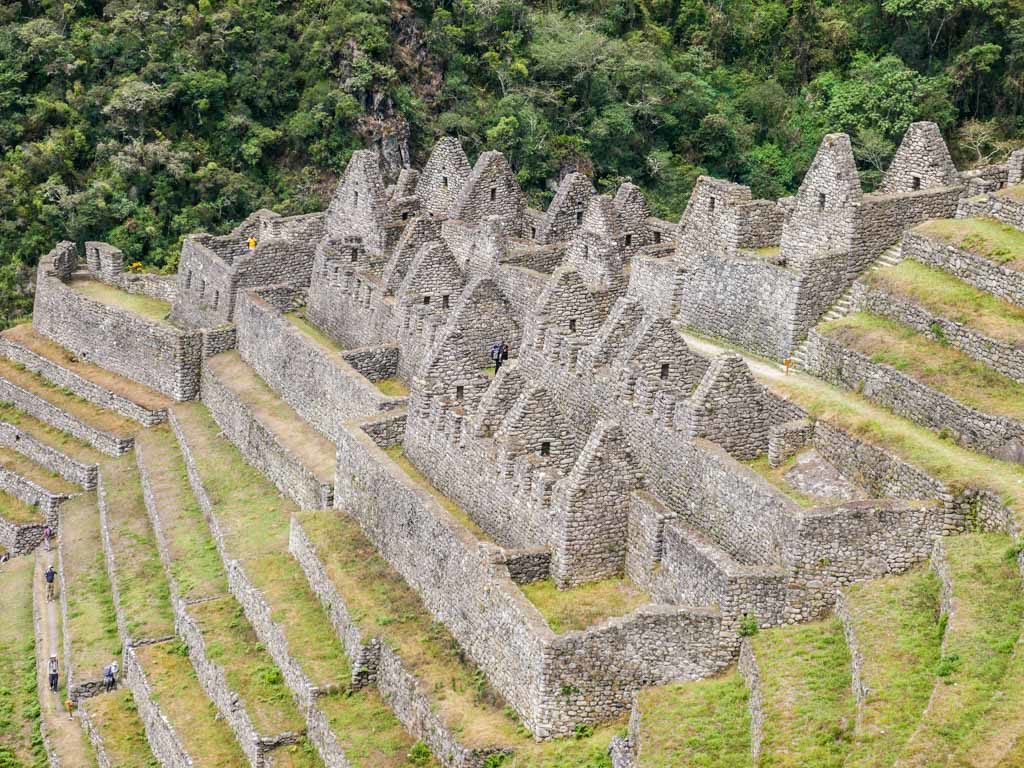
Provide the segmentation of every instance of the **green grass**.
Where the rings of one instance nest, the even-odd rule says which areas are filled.
[[[773,486],[794,501],[803,508],[810,508],[826,503],[826,501],[800,491],[789,483],[783,476],[795,465],[797,456],[793,456],[778,467],[771,467],[768,462],[768,455],[764,454],[755,459],[743,462],[749,467],[767,480]]]
[[[638,768],[676,768],[681,765],[696,768],[744,768],[751,765],[750,717],[748,707],[748,690],[742,677],[733,670],[718,677],[698,681],[678,683],[647,689],[638,694],[638,704],[641,716],[640,750],[637,762]]]
[[[613,578],[588,583],[569,589],[558,589],[551,579],[529,583],[520,587],[523,593],[538,609],[553,631],[560,634],[569,631],[586,629],[608,618],[626,615],[641,606],[651,602],[650,596],[627,579]]]
[[[989,218],[968,218],[966,219],[945,219],[928,221],[915,227],[916,231],[964,249],[1011,269],[1024,270],[1024,232],[1014,227]]]
[[[99,516],[94,494],[83,494],[62,505],[62,524],[60,532],[64,554],[63,583],[58,585],[66,595],[68,607],[68,621],[63,630],[70,636],[72,660],[79,680],[100,679],[104,667],[120,655],[120,649],[113,600],[102,547]]]
[[[868,273],[865,278],[869,284],[890,294],[907,299],[934,314],[957,322],[987,337],[1016,346],[1024,346],[1024,309],[964,282],[939,269],[925,265],[911,259],[907,259],[896,265]]]
[[[829,620],[763,631],[751,638],[759,667],[765,716],[762,744],[761,766],[775,768],[784,766],[826,768],[841,766],[853,734],[855,719],[855,706],[851,686],[850,659],[840,622],[834,618]]]
[[[88,713],[93,724],[102,738],[105,750],[114,765],[120,768],[159,768],[159,763],[152,754],[132,696],[127,687],[122,687],[112,693],[86,699],[79,703]]]
[[[248,763],[228,725],[220,718],[215,706],[206,696],[196,677],[183,644],[176,640],[141,646],[135,649],[153,692],[153,698],[171,723],[187,751],[196,762],[196,768],[238,768]]]
[[[107,503],[107,519],[117,576],[120,606],[129,636],[134,639],[152,639],[174,635],[174,621],[169,589],[145,506],[136,465],[132,455],[115,459],[105,459],[101,468]]]
[[[316,326],[306,319],[304,308],[292,312],[285,313],[284,317],[297,329],[316,344],[326,351],[339,355],[345,350],[336,342]]]
[[[170,303],[145,295],[129,293],[118,288],[92,279],[72,279],[68,284],[72,289],[86,297],[109,306],[128,311],[146,319],[170,326],[168,319],[171,309]]]
[[[372,766],[376,768],[412,768],[417,765],[426,768],[437,768],[437,762],[427,753],[415,761],[411,756],[416,745],[382,700],[376,690],[365,688],[348,694],[334,694],[320,698],[319,703],[346,756],[354,766]]]
[[[0,566],[0,603],[3,607],[3,620],[0,624],[0,766],[42,768],[48,764],[40,733],[40,710],[36,690],[36,668],[32,600],[34,559],[20,556]]]
[[[945,544],[953,590],[954,609],[948,620],[943,655],[936,671],[939,676],[928,710],[900,758],[911,765],[945,764],[948,755],[969,744],[972,731],[984,722],[1006,690],[1016,695],[1023,680],[1004,678],[1008,671],[1019,674],[1020,667],[1011,665],[1024,617],[1024,594],[1020,587],[1020,576],[1015,560],[1007,556],[1011,544],[1007,536],[992,534],[977,534],[946,539]]]
[[[888,365],[922,383],[982,412],[1024,421],[1024,385],[997,372],[956,349],[928,338],[908,326],[866,313],[855,313],[819,326],[822,333],[847,348],[865,355],[874,363]]]
[[[374,382],[374,384],[382,394],[392,397],[403,397],[409,395],[409,390],[407,385],[399,378],[388,378]]]
[[[9,522],[19,525],[28,524],[40,524],[44,523],[44,517],[37,507],[28,505],[19,499],[4,492],[0,492],[0,516]]]
[[[70,495],[81,490],[80,487],[66,480],[58,474],[37,463],[14,450],[0,447],[0,466],[33,482],[55,495]]]
[[[0,421],[14,425],[27,434],[41,442],[85,464],[97,464],[103,455],[89,445],[66,433],[23,413],[9,403],[0,402]]]
[[[892,764],[914,729],[927,704],[935,682],[935,674],[940,655],[942,628],[938,613],[938,580],[930,568],[922,567],[903,575],[887,577],[851,587],[846,591],[847,603],[857,642],[863,658],[861,676],[867,690],[856,738],[844,765],[848,768],[871,768]]]
[[[1024,184],[1017,184],[1008,186],[997,192],[995,196],[1003,197],[1018,201],[1024,201]]]
[[[412,462],[405,454],[402,445],[395,445],[385,449],[385,452],[412,480],[430,493],[440,505],[468,531],[482,541],[493,542],[492,538],[453,500],[436,488],[432,483]]]

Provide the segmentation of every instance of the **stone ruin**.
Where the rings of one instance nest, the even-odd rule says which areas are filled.
[[[766,627],[818,618],[832,609],[838,588],[906,569],[928,558],[935,538],[1002,515],[998,500],[948,492],[915,468],[808,414],[758,381],[737,353],[707,357],[686,343],[681,328],[730,342],[775,360],[787,358],[859,275],[921,221],[955,216],[959,207],[1022,179],[1022,152],[1005,165],[958,172],[935,125],[912,124],[877,193],[862,192],[848,136],[826,135],[796,195],[776,201],[754,200],[747,186],[701,176],[678,225],[653,217],[639,188],[627,182],[605,196],[581,173],[566,175],[546,211],[531,209],[504,155],[488,150],[471,163],[457,139],[441,138],[422,169],[404,169],[394,186],[386,186],[376,153],[355,152],[325,212],[289,217],[258,210],[228,235],[186,237],[176,277],[125,274],[119,252],[104,244],[86,243],[84,260],[66,243],[41,260],[34,319],[36,329],[81,357],[182,401],[201,397],[241,452],[303,506],[330,505],[351,516],[538,738],[567,735],[581,723],[600,723],[629,709],[635,691],[661,682],[711,675],[737,658],[743,621]],[[338,449],[333,487],[316,486],[291,453],[244,425],[206,361],[233,348],[276,394]],[[625,578],[651,595],[648,605],[585,630],[556,635],[524,596],[519,585],[549,577],[561,590],[608,578]],[[832,474],[832,485],[805,508],[749,468],[753,460],[776,466],[809,445]],[[79,296],[68,285],[87,278],[171,301],[170,323],[157,324]],[[464,519],[443,508],[403,473],[386,451],[397,446],[430,483],[459,507]],[[498,341],[509,345],[509,359],[496,374],[489,353]],[[409,394],[386,395],[374,383],[403,381]],[[297,313],[328,342],[299,331],[290,318]],[[303,557],[301,530],[293,531],[295,556]]]

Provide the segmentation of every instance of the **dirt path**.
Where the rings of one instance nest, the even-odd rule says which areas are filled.
[[[705,339],[694,336],[681,331],[681,335],[688,346],[695,352],[703,356],[712,358],[724,352],[732,352],[741,355],[756,378],[763,379],[776,380],[786,377],[785,369],[779,364],[745,354],[738,350],[725,347]],[[805,375],[792,371],[791,376]]]
[[[56,568],[56,550],[47,552],[41,547],[37,550],[34,583],[34,598],[39,609],[39,620],[36,627],[37,685],[39,693],[43,726],[46,731],[50,745],[58,756],[63,766],[96,766],[91,747],[77,718],[69,719],[63,705],[66,679],[61,646],[59,603],[57,599],[47,602],[44,572],[47,566],[53,564]],[[56,654],[60,661],[61,691],[55,694],[48,689],[47,660],[51,654]]]

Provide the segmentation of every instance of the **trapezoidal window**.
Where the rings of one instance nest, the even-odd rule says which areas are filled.
[[[491,187],[490,190],[490,200],[495,202],[496,198],[497,188],[495,187]]]
[[[917,175],[912,175],[912,190],[916,191],[921,189],[921,177]]]
[[[547,441],[543,441],[540,446],[540,454],[542,457],[546,457],[550,455],[551,442]]]
[[[422,304],[425,305],[429,305],[430,303],[430,298],[432,298],[428,295],[424,295],[422,298]]]
[[[443,295],[442,298],[442,308],[446,309],[449,308],[449,295]]]
[[[531,226],[530,230],[531,234],[531,239],[536,239],[536,228],[535,226]]]
[[[455,396],[457,400],[462,400],[464,396],[464,385],[456,385],[456,391]]]
[[[709,201],[709,210],[710,212],[714,212],[716,205],[716,199],[712,196]]]
[[[577,226],[582,224],[583,218],[583,212],[578,211],[577,213],[576,211],[576,222]]]
[[[570,332],[573,333],[576,331],[576,320],[571,318],[568,322],[568,327]]]
[[[354,250],[353,249],[350,259],[350,261],[354,263],[358,261],[358,251]]]
[[[625,237],[625,244],[627,247],[632,245],[632,235],[630,234],[626,234]]]
[[[818,193],[818,209],[822,211],[825,207],[826,201],[826,197],[825,193]]]
[[[654,243],[656,244],[660,244],[661,242],[661,232],[659,231],[655,231],[654,234]]]
[[[668,363],[662,363],[660,369],[660,379],[664,380],[668,379],[670,367]]]
[[[401,217],[403,221],[404,221],[408,220],[409,214],[408,212],[403,212]]]

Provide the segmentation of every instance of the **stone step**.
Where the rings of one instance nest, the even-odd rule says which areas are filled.
[[[128,420],[51,384],[41,377],[6,359],[0,361],[0,400],[13,405],[17,410],[91,445],[101,452],[111,456],[116,456],[130,450],[137,426]]]
[[[303,734],[307,725],[280,677],[266,674],[275,664],[260,644],[240,605],[229,593],[228,581],[204,519],[189,486],[184,461],[173,435],[164,427],[141,433],[136,442],[138,468],[144,490],[145,506],[154,529],[170,587],[177,627],[186,643],[202,687],[217,706],[221,717],[230,725],[253,766],[276,760],[283,751],[294,753],[289,764],[296,767],[322,765]]]
[[[935,683],[935,669],[941,655],[940,640],[938,580],[928,567],[920,567],[902,576],[892,576],[853,586],[842,593],[836,607],[852,657],[853,689],[857,704],[857,729],[844,765],[848,768],[869,768],[892,764],[920,721]]]
[[[204,366],[202,377],[204,402],[225,434],[239,449],[245,458],[274,482],[277,487],[303,508],[327,508],[332,506],[336,448],[329,440],[311,426],[269,387],[250,366],[243,361],[236,350],[209,358]]]
[[[1021,628],[1024,617],[1024,599],[1016,560],[1006,557],[1012,541],[1003,534],[976,534],[938,539],[931,562],[939,580],[940,604],[945,622],[938,673],[927,709],[895,764],[899,768],[946,763],[952,754],[957,765],[994,765],[1020,741],[1024,728],[1021,716],[1024,681],[1024,665],[1020,648]]]
[[[81,398],[146,426],[153,426],[166,420],[167,410],[172,400],[156,391],[80,359],[63,347],[38,333],[27,323],[0,332],[0,355],[41,376],[57,387],[65,388]]]

